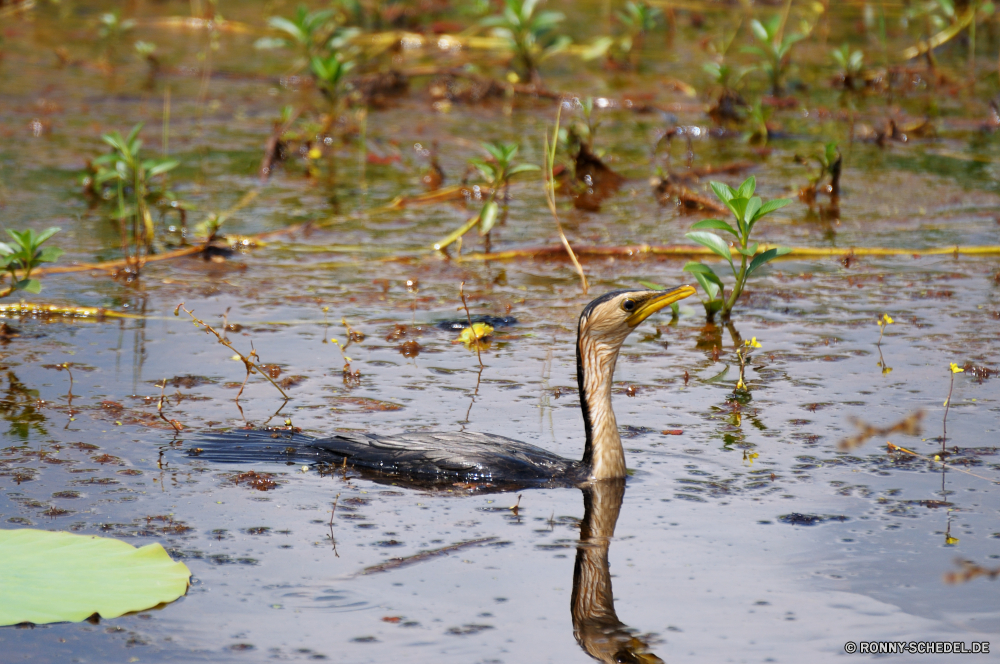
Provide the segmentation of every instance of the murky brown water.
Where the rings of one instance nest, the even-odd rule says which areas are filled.
[[[845,641],[988,641],[1000,631],[995,585],[986,578],[951,586],[941,580],[958,558],[998,566],[998,379],[959,373],[948,418],[948,445],[960,447],[952,470],[886,451],[886,440],[925,455],[939,449],[950,362],[995,368],[1000,310],[996,256],[785,259],[751,284],[729,329],[705,325],[699,302],[687,299],[676,322],[660,314],[627,340],[616,375],[615,406],[632,470],[614,526],[617,495],[594,495],[589,512],[578,489],[530,490],[518,495],[421,491],[308,468],[254,465],[278,483],[266,493],[231,480],[247,468],[213,464],[184,455],[202,428],[284,422],[316,434],[338,428],[391,432],[467,428],[527,440],[572,458],[581,454],[583,431],[575,388],[575,320],[586,298],[568,261],[556,259],[456,263],[422,252],[470,214],[457,205],[383,209],[398,194],[417,194],[425,162],[413,147],[438,142],[440,162],[455,183],[481,140],[519,139],[522,159],[540,163],[542,133],[554,118],[554,102],[434,107],[418,77],[407,95],[367,118],[370,151],[400,158],[359,170],[356,144],[339,146],[336,186],[309,181],[293,158],[225,228],[247,235],[312,220],[318,225],[218,263],[191,258],[146,265],[139,286],[114,281],[99,272],[48,276],[36,301],[142,314],[129,319],[8,318],[18,334],[0,349],[0,416],[8,423],[0,451],[0,520],[5,528],[36,527],[161,542],[195,574],[189,595],[161,609],[101,622],[0,629],[5,661],[144,661],[571,662],[601,655],[580,613],[571,612],[575,565],[613,584],[613,606],[622,643],[669,661],[824,661],[842,653]],[[649,41],[642,74],[610,74],[573,58],[555,58],[544,68],[551,88],[619,99],[642,92],[661,112],[603,111],[597,143],[627,183],[596,212],[560,209],[571,240],[583,246],[680,243],[694,218],[657,204],[647,183],[656,133],[677,125],[700,128],[692,142],[696,166],[751,159],[762,196],[788,195],[807,179],[792,157],[836,138],[845,156],[839,221],[826,221],[797,201],[768,219],[761,239],[798,246],[922,248],[998,244],[997,139],[978,128],[988,118],[987,84],[953,95],[925,88],[893,99],[864,94],[846,102],[828,83],[827,45],[802,44],[800,108],[773,112],[782,131],[765,154],[738,138],[709,137],[702,102],[670,91],[660,79],[670,76],[704,86],[698,39],[726,25],[726,12],[706,3],[701,30],[683,10],[673,45]],[[301,99],[279,53],[252,49],[267,16],[293,12],[290,3],[222,5],[224,15],[260,28],[256,34],[221,33],[202,101],[198,54],[210,43],[205,33],[141,24],[129,37],[156,42],[173,71],[144,89],[145,68],[128,54],[112,75],[95,68],[97,3],[63,3],[4,18],[0,89],[0,208],[7,228],[59,226],[64,263],[116,258],[116,230],[76,192],[84,159],[101,151],[100,134],[145,121],[147,147],[159,150],[164,89],[171,90],[170,152],[184,162],[171,179],[197,222],[256,188],[262,146],[281,105]],[[496,251],[556,242],[540,183],[527,177],[512,188],[510,218],[492,236]],[[284,406],[272,387],[255,376],[237,407],[233,399],[245,373],[230,352],[173,310],[181,300],[211,324],[238,323],[233,343],[296,379]],[[682,284],[684,260],[638,256],[584,259],[593,294],[643,281]],[[499,330],[479,373],[475,355],[434,324],[458,316],[458,284],[464,280],[474,314],[513,315],[519,323]],[[836,115],[850,104],[873,127],[891,114],[919,119],[930,108],[938,136],[879,145],[847,141],[848,124]],[[884,427],[920,408],[926,411],[923,436],[884,435],[847,454],[836,443],[854,432],[850,416]],[[737,412],[728,399],[738,375],[732,333],[762,343],[749,373],[754,400]],[[344,385],[340,353],[325,338],[345,339],[342,316],[368,337],[348,350],[361,384]],[[604,5],[571,12],[569,31],[590,36]],[[187,3],[136,3],[139,18],[189,14]],[[396,568],[364,572],[390,560],[465,542],[470,544]],[[831,23],[834,36],[853,29],[862,10],[846,5]],[[156,414],[161,380],[168,379],[164,414],[186,427],[180,437]],[[610,537],[606,570],[600,545],[577,549],[582,524],[595,538]],[[436,61],[420,50],[400,56],[400,67]],[[58,69],[51,50],[60,45],[79,63]],[[894,317],[878,350],[878,314]],[[72,402],[67,374],[45,366],[72,362]],[[682,140],[671,148],[675,169],[685,160]],[[891,44],[910,44],[894,27]]]

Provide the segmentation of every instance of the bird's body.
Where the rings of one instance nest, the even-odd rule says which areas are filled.
[[[200,435],[197,447],[189,452],[209,460],[227,462],[259,461],[345,465],[377,477],[398,479],[417,484],[472,483],[502,487],[542,485],[576,485],[591,479],[620,479],[626,476],[625,458],[611,404],[611,390],[614,368],[621,344],[638,323],[665,306],[695,292],[691,287],[685,286],[668,291],[612,291],[590,302],[580,316],[577,343],[578,382],[586,435],[584,454],[580,461],[569,460],[535,446],[498,435],[468,432],[454,433],[407,433],[389,436],[350,432],[315,438],[288,429],[219,431]]]

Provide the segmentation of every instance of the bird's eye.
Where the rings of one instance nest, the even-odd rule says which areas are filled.
[[[627,299],[622,302],[621,306],[623,310],[627,312],[631,312],[635,310],[636,305],[635,301],[631,299]]]

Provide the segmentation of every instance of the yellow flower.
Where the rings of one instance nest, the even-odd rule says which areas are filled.
[[[457,340],[466,344],[471,344],[477,341],[480,341],[490,336],[495,328],[485,323],[474,323],[471,327],[467,327],[462,330]]]
[[[887,314],[883,314],[883,315],[882,319],[885,325],[893,324],[894,320]]]
[[[745,341],[745,346],[749,348],[760,348],[761,344],[757,342],[756,337],[754,337],[749,341]]]
[[[957,538],[953,537],[949,535],[946,535],[945,541],[946,545],[952,546],[958,544],[960,540]]]
[[[956,363],[950,363],[950,368],[953,374],[954,373],[960,373],[964,372],[964,369],[959,367]]]
[[[312,147],[308,152],[308,158],[314,160],[319,159],[322,155],[322,151],[316,147]]]

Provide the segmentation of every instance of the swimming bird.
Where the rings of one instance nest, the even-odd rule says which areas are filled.
[[[498,435],[468,432],[422,432],[391,435],[345,432],[317,439],[288,429],[240,430],[202,434],[189,454],[213,461],[315,463],[350,466],[366,475],[419,484],[464,483],[488,484],[500,489],[514,486],[575,485],[592,480],[619,479],[626,477],[626,461],[611,401],[613,376],[619,351],[626,338],[642,321],[661,309],[696,292],[690,285],[667,290],[616,290],[600,296],[585,306],[579,318],[577,336],[577,378],[586,438],[582,460],[570,460],[538,447]]]

